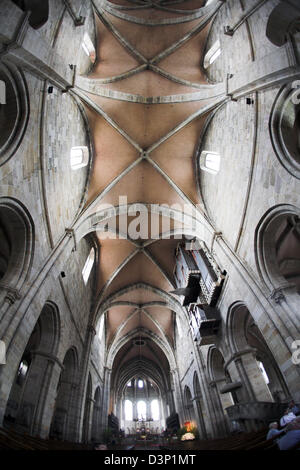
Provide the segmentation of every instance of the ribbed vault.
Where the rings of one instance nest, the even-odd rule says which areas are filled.
[[[95,304],[95,319],[105,315],[107,336],[107,362],[118,369],[128,361],[133,362],[142,354],[132,335],[149,337],[143,351],[144,359],[168,371],[174,345],[174,316],[181,313],[181,307],[176,298],[168,294],[175,286],[173,273],[175,250],[179,240],[193,230],[194,219],[199,223],[204,217],[196,170],[199,139],[209,115],[224,99],[223,91],[218,85],[209,83],[202,65],[210,25],[222,2],[193,0],[179,1],[154,0],[113,1],[93,0],[96,31],[96,60],[89,74],[78,78],[74,91],[84,104],[93,138],[94,160],[85,212],[93,221],[100,248],[97,281],[97,298]],[[193,214],[182,222],[182,213],[188,209]],[[127,203],[131,209],[122,209]]]

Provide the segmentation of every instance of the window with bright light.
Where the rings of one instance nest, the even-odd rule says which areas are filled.
[[[143,401],[139,401],[137,404],[137,409],[138,419],[146,419],[146,403]]]
[[[102,337],[104,326],[104,315],[102,315],[102,316],[99,323],[98,336],[100,340]]]
[[[129,400],[125,400],[125,404],[124,408],[125,414],[125,420],[128,421],[132,421],[133,419],[133,406],[131,401]]]
[[[20,385],[22,385],[25,380],[28,370],[29,365],[28,365],[27,361],[23,360],[22,360],[19,366],[17,376],[17,383]]]
[[[71,148],[70,157],[70,162],[72,170],[76,170],[81,168],[87,165],[88,164],[89,156],[88,148],[84,146],[79,146],[77,147],[73,147]]]
[[[269,379],[265,369],[262,362],[261,361],[257,361],[259,367],[265,381],[268,386],[269,383]]]
[[[83,268],[82,273],[83,278],[85,285],[87,284],[92,268],[94,263],[95,255],[94,249],[92,248]]]
[[[96,58],[96,52],[92,41],[88,33],[85,33],[83,38],[82,47],[87,56],[89,56],[92,63],[94,63]]]
[[[131,387],[132,385],[132,381],[130,381],[127,383],[127,387]]]
[[[218,153],[207,151],[202,151],[201,155],[200,156],[200,169],[201,169],[208,172],[212,174],[217,174],[220,168],[220,156]]]
[[[144,384],[143,380],[139,379],[138,382],[138,388],[143,388],[144,386]]]
[[[209,50],[206,54],[204,58],[204,64],[203,64],[205,69],[209,67],[219,56],[221,53],[221,49],[220,42],[218,39]]]
[[[157,399],[156,399],[151,402],[151,414],[154,421],[159,420],[159,404]]]

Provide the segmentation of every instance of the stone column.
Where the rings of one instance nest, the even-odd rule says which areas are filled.
[[[49,42],[43,38],[39,32],[29,26],[28,20],[29,16],[28,12],[22,12],[22,16],[20,20],[20,11],[18,7],[8,0],[2,0],[0,4],[0,29],[6,46],[3,52],[8,59],[17,65],[29,70],[43,79],[49,79],[58,87],[62,89],[72,88],[75,78],[74,74],[66,62],[64,57],[56,53]],[[7,11],[11,12],[9,21],[7,21]]]
[[[149,397],[148,396],[146,403],[146,421],[150,421],[149,420],[151,417],[151,405]]]
[[[210,381],[207,375],[207,371],[205,362],[202,356],[200,346],[199,349],[194,341],[194,356],[197,364],[199,383],[201,390],[203,402],[202,411],[203,418],[205,425],[207,436],[209,438],[213,438],[218,436],[219,430],[217,424],[216,414],[213,397],[211,393],[210,385]]]
[[[172,407],[173,407],[175,401],[175,409],[174,411],[170,409],[170,414],[171,414],[176,410],[178,414],[180,423],[180,425],[182,425],[184,421],[184,413],[183,400],[181,386],[178,374],[178,372],[177,368],[172,370],[171,369],[172,376],[172,380],[174,385],[174,389],[173,390],[173,386],[171,390],[172,393],[170,398],[172,399]]]
[[[90,363],[90,358],[91,346],[93,338],[96,332],[93,325],[89,325],[87,329],[85,341],[83,349],[83,354],[80,366],[79,375],[78,373],[79,381],[78,386],[75,395],[74,405],[76,410],[74,435],[73,439],[77,442],[81,442],[82,432],[82,427],[85,407],[85,403],[84,401],[86,385],[88,377],[88,370]]]
[[[221,381],[217,380],[210,382],[211,395],[214,406],[215,415],[217,432],[216,437],[222,437],[228,435],[229,429],[228,422],[225,415],[222,401],[220,395],[219,390],[220,384],[222,385],[226,382],[222,378]]]
[[[40,370],[44,370],[44,372],[41,376],[41,387],[32,425],[32,434],[37,435],[42,438],[47,438],[49,434],[55,407],[55,403],[57,390],[57,386],[62,370],[64,367],[60,361],[53,356],[40,352],[36,351],[34,361],[39,362]]]
[[[132,401],[133,411],[133,420],[136,419],[137,419],[137,405],[136,400],[134,397]]]
[[[82,440],[86,443],[90,442],[91,438],[91,431],[92,423],[93,409],[95,402],[95,400],[91,397],[86,397],[85,409],[83,427],[83,433]]]
[[[207,439],[207,435],[205,423],[202,409],[203,405],[204,404],[200,402],[203,401],[201,396],[195,396],[193,400],[194,407],[194,411],[196,418],[198,426],[197,425],[199,432],[201,440],[202,439]]]
[[[102,412],[101,427],[101,431],[103,431],[106,427],[107,429],[108,422],[109,400],[110,396],[111,374],[112,370],[106,367],[104,367],[104,380],[103,385],[102,406]]]
[[[101,413],[101,407],[95,403],[94,402],[93,410],[92,429],[92,433],[91,437],[92,441],[96,442],[101,440],[100,432],[99,427],[100,427],[99,424]]]
[[[233,355],[231,359],[234,363],[239,374],[239,376],[244,386],[249,401],[261,401],[274,402],[270,391],[264,379],[260,369],[256,360],[255,350],[251,349],[247,349],[247,350],[239,352]]]

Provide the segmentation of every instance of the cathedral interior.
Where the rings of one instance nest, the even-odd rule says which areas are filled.
[[[291,400],[300,403],[300,8],[298,0],[0,0],[0,428],[43,439],[86,444],[104,442],[108,436],[148,440],[177,433],[184,427],[202,441],[225,438],[235,432],[258,432],[280,417]]]

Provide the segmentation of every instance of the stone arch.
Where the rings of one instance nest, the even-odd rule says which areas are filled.
[[[289,35],[295,33],[300,30],[300,9],[298,0],[291,0],[287,1],[281,1],[272,11],[269,17],[267,25],[266,34],[267,38],[275,45],[279,47],[283,46],[287,41]]]
[[[24,75],[16,66],[10,63],[1,62],[0,67],[0,81],[1,85],[0,108],[0,126],[1,130],[0,143],[0,166],[7,162],[15,153],[18,148],[26,130],[29,116],[29,100],[27,87]]]
[[[0,288],[17,297],[20,295],[20,290],[29,276],[34,254],[34,223],[29,213],[23,204],[15,199],[2,197],[0,200],[0,237],[1,241],[0,256]]]
[[[78,360],[78,355],[75,347],[71,347],[66,353],[64,358],[62,370],[57,387],[55,405],[50,432],[50,437],[60,440],[72,440],[75,430],[76,409],[75,408],[75,390],[77,386]]]
[[[142,204],[143,208],[146,208],[149,214],[158,214],[171,219],[178,221],[183,224],[183,228],[177,229],[160,235],[184,234],[192,238],[195,237],[201,239],[209,246],[214,232],[213,228],[201,212],[195,208],[196,207],[189,203],[185,211],[167,207],[162,205]],[[76,236],[78,240],[92,232],[99,231],[112,231],[106,228],[110,220],[122,215],[128,214],[129,209],[134,206],[141,204],[137,202],[117,206],[113,206],[107,203],[101,204],[101,200],[107,190],[104,190],[100,197],[98,197],[90,204],[89,209],[78,221],[76,225]]]
[[[138,334],[142,333],[141,334],[147,338],[149,338],[158,345],[165,355],[172,369],[175,368],[176,361],[175,360],[174,352],[170,345],[164,340],[154,333],[150,331],[143,328],[138,328],[140,329],[133,330],[116,343],[117,342],[112,343],[107,353],[107,360],[106,358],[107,367],[111,368],[115,357],[118,352],[122,347],[126,343],[132,339]]]
[[[227,329],[227,336],[231,353],[237,357],[242,354],[241,359],[243,362],[243,369],[248,371],[248,386],[245,384],[247,388],[251,385],[252,391],[252,398],[267,401],[285,401],[288,397],[289,393],[284,379],[269,347],[246,305],[242,302],[238,301],[231,306],[228,313],[226,329]]]
[[[57,354],[60,337],[60,320],[58,307],[51,301],[47,301],[44,306],[28,341],[21,359],[10,394],[6,409],[4,421],[4,425],[11,427],[12,426],[20,430],[31,434],[35,433],[39,434],[43,426],[49,421],[47,405],[50,398],[51,400],[49,387],[53,379],[54,362]]]
[[[286,288],[294,288],[299,294],[300,290],[300,209],[294,206],[286,204],[282,204],[269,209],[260,220],[255,232],[255,253],[257,269],[266,286],[272,292],[276,301],[278,297],[278,290]]]
[[[49,11],[49,1],[45,0],[41,2],[38,0],[13,0],[16,5],[24,11],[30,11],[29,21],[29,25],[34,29],[38,29],[44,25],[48,21]]]
[[[223,393],[223,387],[227,384],[227,379],[225,369],[225,361],[222,352],[214,345],[208,349],[207,366],[210,379],[211,397],[218,429],[217,433],[221,436],[227,434],[229,429],[229,423],[226,409],[233,404],[231,393]]]
[[[224,379],[225,377],[225,370],[224,366],[225,362],[222,354],[219,349],[218,350],[215,346],[211,346],[209,350],[208,355],[208,370],[211,381],[215,381]]]
[[[290,174],[299,179],[300,175],[300,102],[299,98],[300,90],[299,91],[300,81],[296,80],[282,87],[276,97],[273,104],[270,116],[269,127],[270,137],[275,154],[280,162]]]
[[[138,289],[144,289],[152,292],[160,296],[169,308],[175,312],[178,316],[185,317],[184,310],[179,302],[170,294],[164,291],[159,288],[146,283],[135,283],[123,287],[116,292],[114,292],[104,299],[105,300],[101,303],[99,297],[97,300],[97,304],[95,308],[95,317],[94,324],[97,324],[101,315],[107,311],[119,297],[125,293]]]
[[[196,418],[193,404],[193,400],[191,392],[189,387],[186,384],[184,391],[184,396],[185,414],[186,420],[191,422],[195,424],[196,422]]]

